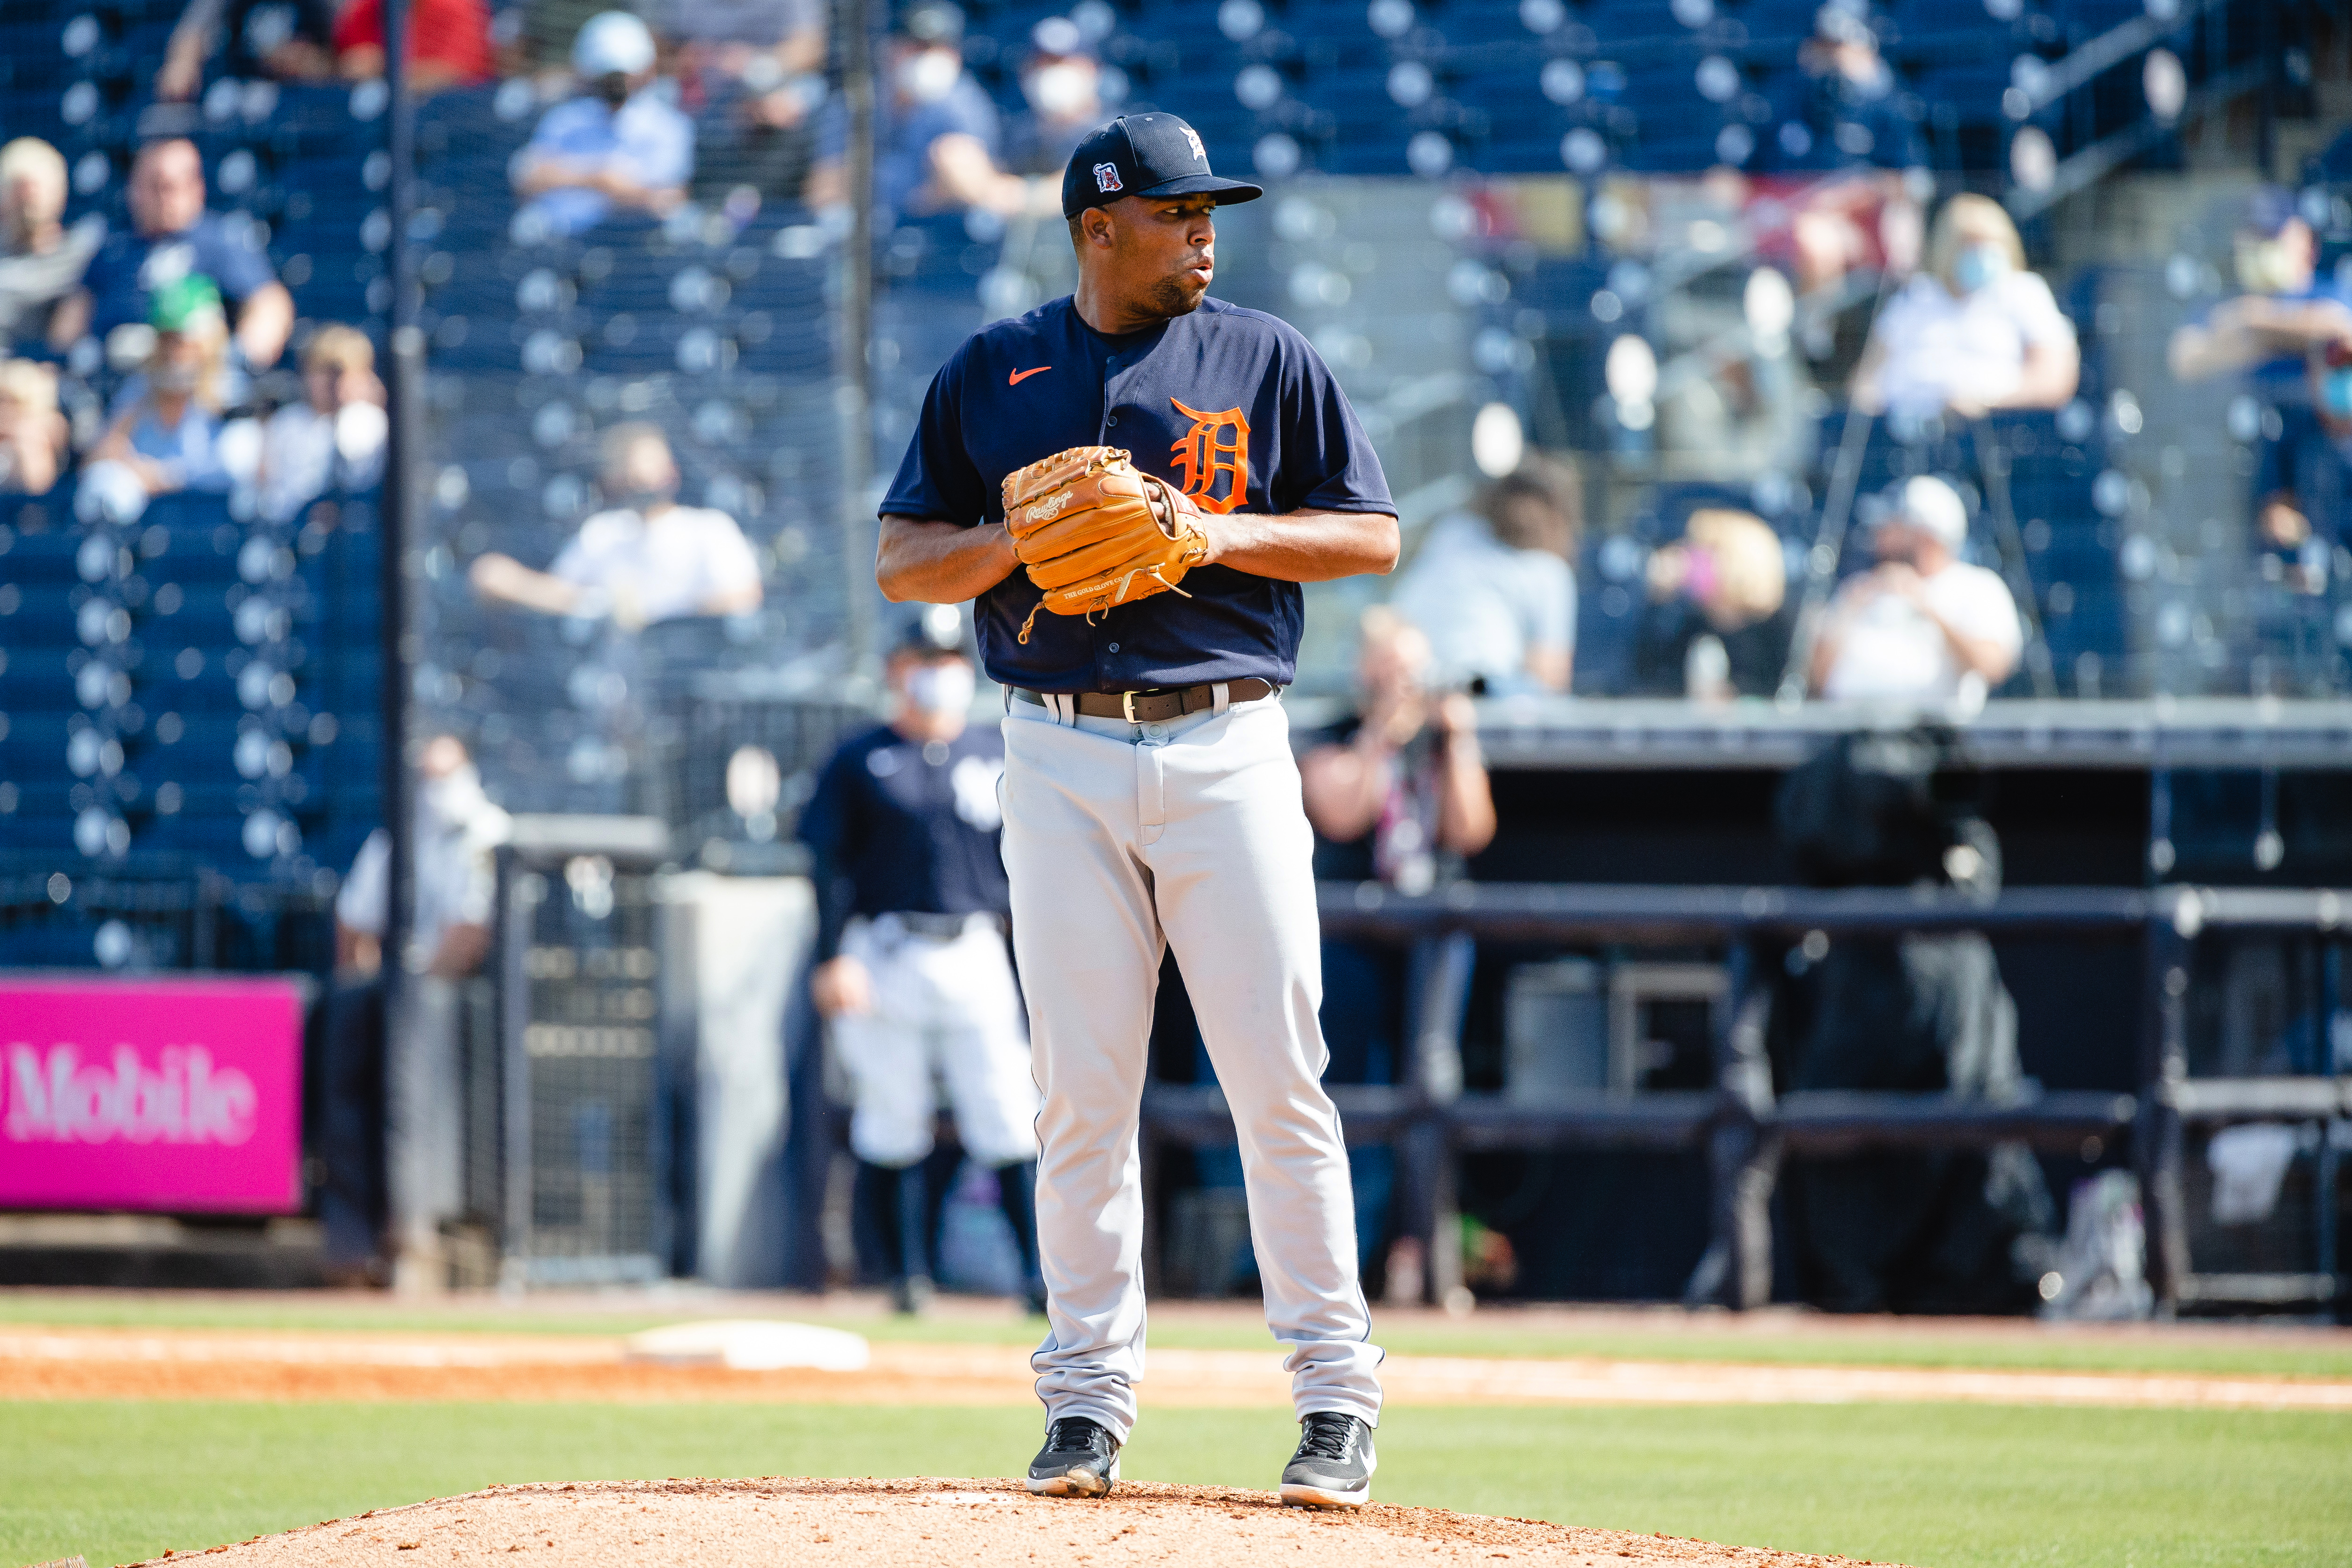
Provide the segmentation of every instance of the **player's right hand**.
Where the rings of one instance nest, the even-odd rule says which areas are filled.
[[[827,1017],[870,1012],[873,1004],[871,974],[856,958],[844,955],[819,965],[811,975],[812,998],[820,1013]]]

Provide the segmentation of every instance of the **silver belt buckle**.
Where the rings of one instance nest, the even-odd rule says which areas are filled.
[[[1135,692],[1131,689],[1121,693],[1123,716],[1126,722],[1132,724],[1139,722],[1137,717],[1134,706]]]

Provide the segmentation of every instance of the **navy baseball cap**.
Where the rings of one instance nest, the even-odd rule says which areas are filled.
[[[2246,197],[2239,209],[2236,226],[2239,232],[2257,234],[2265,238],[2273,238],[2299,215],[2295,197],[2280,186],[2265,184],[2258,187]]]
[[[1066,218],[1129,195],[1158,198],[1214,193],[1222,204],[1255,200],[1264,193],[1262,186],[1213,175],[1200,135],[1186,121],[1172,114],[1155,112],[1119,117],[1081,141],[1066,171],[1061,201]]]

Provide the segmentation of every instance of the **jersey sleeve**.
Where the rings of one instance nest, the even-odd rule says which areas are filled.
[[[355,932],[381,939],[386,925],[390,840],[384,830],[379,828],[372,831],[356,856],[336,898],[335,914],[341,924]]]
[[[1357,415],[1320,356],[1302,339],[1295,339],[1286,345],[1287,372],[1279,465],[1269,487],[1275,511],[1320,510],[1394,515],[1396,509],[1375,451]]]
[[[605,559],[610,548],[611,530],[604,520],[610,514],[600,513],[590,517],[564,545],[548,570],[549,574],[565,581],[586,587],[604,586],[606,572]]]
[[[2027,343],[2036,345],[2073,344],[2076,340],[2074,326],[2058,306],[2046,281],[2035,273],[2018,274],[2011,286],[2011,308],[2021,332]]]
[[[799,837],[810,852],[817,921],[812,961],[821,963],[837,956],[843,934],[856,904],[856,884],[850,870],[854,803],[848,773],[850,751],[846,747],[828,761],[799,821]]]
[[[1546,550],[1521,551],[1517,560],[1527,574],[1528,622],[1526,629],[1528,642],[1535,646],[1554,649],[1573,649],[1575,632],[1576,591],[1572,568],[1565,559]]]
[[[628,149],[635,176],[641,184],[652,190],[685,185],[691,178],[695,164],[693,123],[682,114],[664,105],[660,114],[648,117],[640,138]]]
[[[704,565],[708,586],[714,595],[760,584],[761,576],[756,553],[739,525],[725,514],[713,511],[707,540]]]
[[[249,226],[242,222],[232,224],[214,214],[204,220],[209,230],[204,258],[223,294],[239,303],[277,280],[267,256],[255,243]]]
[[[1961,585],[1966,591],[1953,595],[1938,607],[1958,631],[1969,637],[1992,642],[2012,658],[2022,649],[2023,627],[2014,599],[2000,577],[1985,568],[1972,568]]]
[[[965,380],[971,343],[966,343],[936,375],[925,397],[917,427],[897,475],[879,508],[880,514],[976,526],[988,518],[994,498],[971,457],[963,432]]]

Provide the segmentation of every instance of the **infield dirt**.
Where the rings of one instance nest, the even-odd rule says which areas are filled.
[[[456,1559],[571,1565],[878,1565],[905,1568],[974,1563],[1199,1564],[1208,1568],[1391,1568],[1517,1561],[1583,1568],[1671,1564],[1713,1568],[1806,1568],[1851,1561],[1379,1503],[1350,1514],[1284,1509],[1270,1492],[1125,1482],[1106,1500],[1036,1500],[1014,1480],[919,1479],[903,1480],[700,1479],[511,1486],[371,1513],[243,1542],[150,1560],[175,1563],[199,1554],[226,1567],[413,1568]]]
[[[632,1360],[625,1340],[590,1335],[80,1328],[0,1325],[0,1399],[70,1399],[743,1401],[825,1404],[1032,1405],[1034,1375],[1021,1346],[877,1342],[863,1372],[754,1372]],[[1391,1405],[1843,1404],[1926,1400],[2035,1405],[2352,1411],[2352,1379],[2215,1375],[1651,1362],[1597,1358],[1521,1359],[1392,1354],[1381,1370]],[[1156,1350],[1139,1394],[1148,1406],[1288,1407],[1289,1382],[1273,1351]]]

